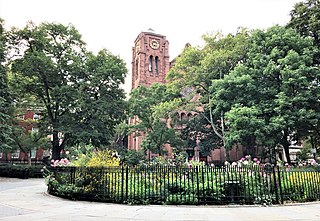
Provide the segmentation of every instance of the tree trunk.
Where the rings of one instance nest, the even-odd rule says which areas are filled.
[[[28,165],[31,166],[31,152],[30,150],[27,154],[28,160]]]
[[[282,138],[282,145],[285,152],[285,154],[287,161],[288,164],[291,165],[291,162],[289,150],[290,143],[288,141],[288,136],[289,134],[287,130],[285,130]]]
[[[283,146],[285,153],[287,161],[287,162],[290,166],[291,162],[289,150],[289,146],[290,146],[288,142],[286,143],[288,144],[284,145]]]
[[[53,131],[53,135],[52,148],[52,159],[56,160],[59,159],[60,159],[61,146],[59,144],[59,140],[58,133],[57,131]]]

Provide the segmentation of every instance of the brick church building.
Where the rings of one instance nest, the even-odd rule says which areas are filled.
[[[140,33],[135,40],[132,50],[132,78],[131,91],[141,85],[151,86],[154,83],[166,83],[165,77],[169,70],[174,64],[175,60],[170,61],[169,52],[169,43],[165,36],[160,34],[155,33],[153,29],[149,29]],[[231,161],[236,161],[248,153],[255,156],[258,154],[255,148],[248,150],[240,145],[238,145],[229,150],[229,156]],[[222,146],[220,149],[215,149],[211,151],[211,155],[207,156],[200,156],[200,159],[208,162],[225,162],[225,150]],[[136,136],[132,133],[128,138],[128,149],[133,150],[140,150],[142,141],[144,136]],[[195,148],[187,151],[193,157],[200,154],[196,146]],[[290,159],[292,156],[292,160],[295,160],[296,152],[294,146],[290,147]],[[189,117],[195,113],[186,113],[183,111],[179,111],[180,118]],[[284,154],[281,148],[277,153],[277,159],[286,160],[282,158]],[[135,117],[129,119],[129,124],[135,124],[139,120]],[[172,152],[171,147],[167,144],[165,147],[168,151],[169,156]],[[186,44],[187,48],[191,44]],[[298,149],[302,148],[300,145]]]
[[[165,84],[166,82],[165,78],[171,66],[174,65],[174,60],[170,62],[169,58],[169,43],[165,36],[160,34],[155,33],[152,29],[149,29],[140,33],[134,41],[134,45],[132,49],[132,79],[131,90],[136,89],[139,85],[143,85],[150,86],[154,83],[161,83]],[[140,150],[142,141],[145,136],[136,136],[132,133],[128,138],[128,149],[133,150]],[[217,149],[212,152],[211,156],[205,156],[205,161],[211,162],[212,161],[224,161],[225,154],[223,149]],[[233,160],[237,160],[243,156],[243,151],[241,147],[237,147],[237,149],[230,151],[230,158]],[[129,124],[134,124],[137,122],[138,118],[129,118]],[[185,114],[187,116],[191,113],[186,113],[180,112],[182,118]],[[170,146],[166,147],[170,156]],[[196,155],[197,150],[193,151],[192,155]],[[203,156],[201,160],[204,160]]]

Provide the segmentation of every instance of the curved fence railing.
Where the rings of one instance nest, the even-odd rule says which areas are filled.
[[[235,167],[225,167],[221,168],[205,167],[184,168],[165,166],[156,166],[148,167],[145,166],[141,167],[114,167],[98,168],[76,167],[62,167],[50,168],[47,178],[49,194],[75,199],[134,204],[226,204],[234,203],[237,204],[276,204],[291,201],[301,202],[319,200],[320,198],[320,174],[316,171],[299,169],[299,170],[275,167],[265,167],[255,166],[243,168]]]

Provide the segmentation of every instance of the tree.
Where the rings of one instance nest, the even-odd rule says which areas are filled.
[[[248,32],[244,29],[240,29],[235,35],[229,34],[225,36],[220,33],[213,35],[207,35],[203,36],[206,44],[201,50],[195,47],[187,47],[177,59],[173,67],[169,72],[166,78],[172,90],[183,94],[187,100],[187,104],[181,108],[190,111],[194,111],[201,115],[206,121],[203,127],[204,129],[208,125],[216,136],[221,140],[222,147],[227,148],[224,135],[226,131],[224,118],[226,117],[223,109],[217,109],[212,104],[212,95],[211,90],[212,80],[217,79],[222,79],[227,75],[240,63],[244,60],[246,53],[246,44],[248,36]],[[212,148],[215,148],[214,144],[212,144]],[[224,158],[229,158],[227,154]]]
[[[15,144],[16,148],[20,150],[26,154],[28,160],[28,164],[31,165],[31,157],[32,151],[36,151],[40,148],[46,149],[48,148],[49,140],[48,138],[43,136],[42,134],[34,132],[26,132],[21,129],[23,128],[16,128],[13,135],[15,142]]]
[[[198,115],[192,116],[192,117],[185,120],[186,121],[181,120],[180,125],[181,123],[181,138],[187,142],[186,146],[190,149],[192,149],[198,145],[200,150],[200,153],[204,155],[209,155],[211,154],[211,150],[215,149],[219,149],[223,145],[222,141],[214,132],[208,123],[207,119],[201,114],[202,115]],[[197,141],[199,142],[197,145]]]
[[[318,0],[306,0],[306,1],[295,4],[294,9],[291,11],[290,16],[291,14],[291,19],[288,24],[287,26],[292,28],[294,29],[303,36],[310,37],[314,40],[314,45],[318,47],[319,49],[320,43],[320,1]],[[319,65],[320,57],[317,57],[317,61]],[[316,56],[320,56],[319,52]]]
[[[171,112],[175,107],[179,105],[178,95],[167,91],[166,85],[156,83],[149,87],[142,85],[135,89],[130,93],[129,106],[129,113],[130,117],[134,117],[138,120],[138,124],[132,125],[132,132],[139,136],[143,133],[146,135],[142,143],[142,147],[155,153],[162,154],[164,153],[164,145],[169,144],[173,147],[181,146],[181,140],[177,137],[176,132],[169,124]]]
[[[78,31],[71,25],[65,26],[61,24],[43,23],[38,26],[30,23],[22,30],[12,29],[11,34],[11,44],[12,52],[15,56],[12,60],[12,70],[17,91],[22,95],[26,94],[35,96],[44,108],[44,115],[41,125],[43,130],[52,135],[52,157],[56,159],[60,158],[60,153],[66,145],[72,145],[83,142],[98,145],[109,144],[114,126],[121,120],[124,95],[124,91],[119,89],[119,85],[124,82],[124,77],[127,71],[122,60],[105,50],[100,51],[97,56],[86,51],[85,46]]]
[[[111,149],[117,150],[118,152],[123,150],[127,150],[127,140],[129,133],[129,126],[125,120],[116,125],[111,145]]]
[[[122,59],[113,55],[108,51],[104,49],[99,52],[97,56],[90,53],[87,56],[85,66],[86,70],[85,76],[82,81],[78,83],[79,87],[77,91],[78,96],[74,111],[76,111],[72,115],[73,124],[64,126],[63,131],[71,137],[67,145],[74,145],[80,143],[88,143],[88,141],[97,147],[111,144],[114,134],[116,126],[124,120],[127,108],[127,104],[125,101],[125,93],[119,86],[124,83],[125,74],[128,72]],[[66,122],[70,121],[66,118]]]
[[[4,151],[12,148],[12,143],[13,141],[11,136],[12,134],[12,128],[10,123],[11,119],[11,114],[12,110],[11,103],[12,105],[11,96],[9,93],[8,86],[7,70],[4,63],[5,62],[6,50],[6,40],[7,42],[5,31],[3,27],[3,23],[4,23],[2,19],[0,19],[0,151]]]
[[[291,15],[291,19],[287,26],[294,29],[303,36],[307,37],[311,37],[317,53],[314,54],[314,64],[319,70],[320,60],[320,0],[308,0],[296,4],[290,14]],[[304,133],[306,139],[310,140],[311,145],[313,150],[320,146],[320,109],[319,102],[315,102],[312,108],[313,110],[312,116],[307,117],[313,120],[308,123],[307,128],[305,126],[299,129],[300,133]],[[316,94],[320,94],[319,87],[318,87],[320,79],[317,79],[318,84],[315,85],[314,91],[317,90]]]
[[[246,58],[243,63],[238,65],[230,74],[223,79],[214,81],[212,86],[214,105],[221,109],[226,108],[227,124],[230,129],[227,133],[226,138],[230,146],[236,143],[264,146],[274,150],[278,145],[283,147],[288,161],[290,164],[289,147],[291,141],[300,139],[297,129],[301,124],[305,124],[312,119],[313,111],[311,107],[314,103],[318,103],[319,95],[315,94],[319,75],[312,63],[314,52],[314,48],[310,39],[304,38],[293,30],[278,26],[275,26],[265,31],[259,30],[254,31],[249,41]]]

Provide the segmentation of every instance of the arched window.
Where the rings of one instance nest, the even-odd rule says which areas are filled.
[[[154,56],[150,55],[149,60],[149,72],[152,72],[149,74],[152,74],[153,68],[153,57]]]
[[[139,61],[137,59],[136,61],[136,79],[138,79],[139,71],[139,66],[138,65]]]
[[[155,68],[156,76],[158,76],[158,67],[159,59],[157,55],[155,58]]]

